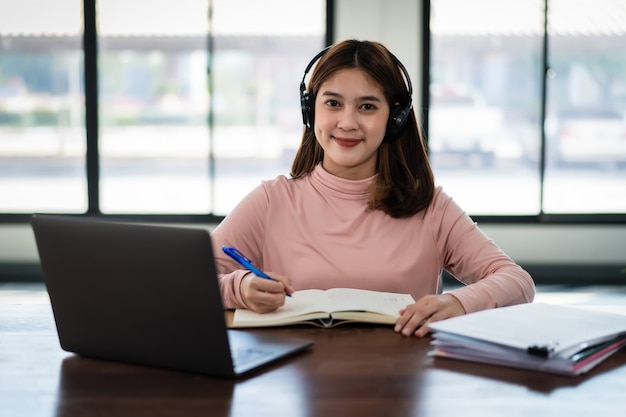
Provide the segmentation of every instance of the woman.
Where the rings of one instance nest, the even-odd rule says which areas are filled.
[[[533,301],[535,289],[532,278],[494,244],[440,187],[435,186],[423,139],[411,106],[412,87],[404,66],[384,46],[376,42],[347,40],[328,48],[313,59],[305,71],[301,87],[302,110],[305,127],[301,144],[293,162],[291,178],[281,176],[263,183],[244,198],[212,233],[224,305],[229,308],[247,308],[260,313],[272,311],[284,304],[285,293],[310,288],[346,287],[411,294],[416,302],[403,310],[394,330],[404,335],[424,336],[429,332],[428,323],[484,309]],[[244,269],[219,250],[223,245],[237,247],[274,279],[263,279]],[[444,268],[467,285],[442,294],[441,272]],[[317,63],[306,90],[304,79],[313,63]]]

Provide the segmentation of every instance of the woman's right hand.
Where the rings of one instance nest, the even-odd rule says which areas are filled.
[[[286,294],[290,294],[294,291],[288,278],[279,274],[268,272],[267,274],[273,278],[270,280],[259,277],[251,272],[245,276],[241,282],[240,291],[243,299],[248,309],[258,313],[265,313],[273,311],[285,304]]]

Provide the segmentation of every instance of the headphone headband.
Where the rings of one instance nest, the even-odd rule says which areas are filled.
[[[405,105],[399,105],[390,111],[384,142],[392,142],[398,138],[403,129],[404,129],[412,111],[412,96],[413,92],[412,85],[408,72],[402,63],[393,53],[389,52],[390,55],[403,74],[407,86],[408,100]],[[300,85],[300,97],[303,122],[307,128],[312,128],[314,119],[314,106],[315,96],[306,91],[305,78],[313,66],[332,46],[328,46],[314,56],[306,67]]]

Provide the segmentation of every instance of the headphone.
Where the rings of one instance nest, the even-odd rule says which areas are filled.
[[[408,101],[405,105],[397,105],[391,110],[389,119],[387,124],[386,133],[383,142],[389,143],[395,141],[399,136],[405,127],[412,111],[412,93],[413,93],[411,81],[408,72],[404,66],[396,56],[390,53],[391,56],[396,64],[400,69],[407,83]],[[331,47],[329,46],[321,51],[310,61],[305,70],[300,85],[300,97],[302,116],[304,125],[308,128],[312,128],[314,119],[314,112],[315,96],[306,91],[305,80],[306,76],[313,66]]]

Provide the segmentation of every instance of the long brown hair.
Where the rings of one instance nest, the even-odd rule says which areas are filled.
[[[434,196],[434,178],[425,147],[422,133],[413,111],[411,111],[405,127],[396,140],[389,143],[383,142],[378,149],[376,169],[377,177],[370,191],[369,208],[373,210],[381,210],[395,218],[409,217],[428,207]],[[408,104],[410,99],[405,80],[393,56],[388,49],[378,42],[369,41],[345,40],[329,48],[318,61],[309,81],[308,92],[313,108],[316,95],[323,83],[339,70],[356,68],[362,70],[381,88],[391,109]],[[301,143],[292,164],[291,173],[292,178],[300,178],[310,173],[323,160],[324,152],[314,136],[314,115],[311,111],[311,127],[305,127]]]

